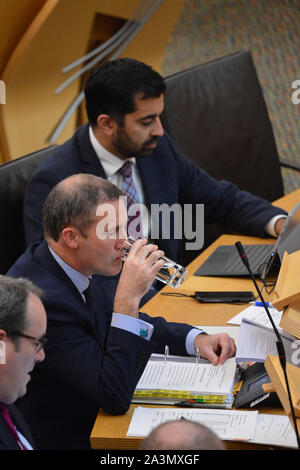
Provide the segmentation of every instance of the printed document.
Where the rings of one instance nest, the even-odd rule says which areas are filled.
[[[239,313],[229,320],[228,319],[227,324],[240,325],[243,318],[245,318],[254,322],[270,328],[272,327],[271,323],[264,308],[260,306],[251,305]],[[269,307],[269,311],[276,327],[279,328],[281,327],[279,326],[283,312],[278,310],[273,307]]]
[[[295,432],[292,426],[289,418],[285,415],[259,414],[257,420],[257,424],[254,439],[250,440],[250,442],[261,444],[278,446],[294,448],[297,448],[297,441]]]
[[[247,319],[243,318],[240,328],[239,335],[239,339],[237,344],[236,359],[237,362],[245,362],[249,361],[258,362],[264,362],[267,358],[268,354],[278,355],[276,344],[276,336],[273,329],[260,325]],[[283,334],[280,332],[283,342],[287,359],[290,362],[291,355],[294,353],[291,347],[294,338],[286,332]]]
[[[224,365],[220,365],[214,366],[209,363],[199,363],[193,362],[187,363],[183,362],[161,361],[149,360],[147,365],[137,385],[136,390],[171,390],[197,392],[208,394],[230,394],[233,386],[236,369],[235,358],[229,358]]]
[[[286,415],[258,414],[258,411],[226,410],[220,410],[175,408],[153,408],[137,407],[134,412],[131,422],[128,429],[127,436],[137,436],[146,437],[154,428],[163,423],[170,420],[177,420],[183,418],[201,423],[209,428],[218,435],[221,440],[245,440],[252,443],[293,448],[297,448],[297,442],[295,432],[291,424],[289,419]]]
[[[229,440],[236,439],[248,440],[254,438],[258,411],[224,410],[198,409],[174,408],[153,408],[137,407],[134,412],[131,422],[128,429],[127,436],[147,436],[151,430],[160,424],[170,420],[176,420],[182,418],[202,423],[216,433],[220,439],[225,439]]]

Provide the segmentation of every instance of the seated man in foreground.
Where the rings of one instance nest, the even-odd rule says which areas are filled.
[[[122,265],[122,247],[127,237],[127,211],[123,201],[119,199],[124,193],[107,180],[89,174],[78,174],[67,178],[53,188],[44,205],[44,225],[45,241],[31,245],[10,270],[9,275],[17,277],[22,276],[34,281],[45,293],[44,300],[48,321],[46,359],[35,371],[26,396],[17,403],[28,421],[40,449],[88,449],[91,430],[99,408],[111,414],[123,414],[129,408],[134,390],[152,352],[163,353],[166,343],[170,348],[170,354],[193,355],[198,347],[201,355],[215,364],[222,363],[235,354],[234,341],[226,334],[206,335],[200,330],[186,324],[169,323],[160,317],[153,318],[139,311],[140,300],[150,287],[163,262],[160,258],[164,254],[154,245],[146,244],[146,240],[138,240],[132,247],[124,264],[113,302],[106,295],[100,275],[111,276],[120,272]],[[112,207],[116,216],[108,223],[107,214]]]
[[[27,386],[36,364],[44,360],[45,356],[43,348],[46,341],[45,335],[46,327],[46,313],[41,300],[42,293],[39,288],[26,279],[14,279],[8,276],[0,276],[0,450],[33,450],[35,445],[27,424],[14,405],[15,401],[27,392]]]

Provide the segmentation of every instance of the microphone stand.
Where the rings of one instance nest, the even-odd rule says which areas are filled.
[[[248,271],[251,278],[255,286],[257,292],[262,302],[264,308],[270,321],[275,334],[277,339],[276,343],[279,359],[283,370],[288,396],[291,412],[293,422],[298,446],[298,450],[300,450],[300,441],[299,434],[297,426],[296,417],[294,411],[286,369],[286,356],[283,342],[281,337],[271,315],[256,281],[251,269],[249,263],[247,256],[243,247],[242,243],[240,241],[235,243],[235,245],[239,253],[241,259],[243,263]]]

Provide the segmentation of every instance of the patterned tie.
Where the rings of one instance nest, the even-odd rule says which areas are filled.
[[[22,442],[16,430],[12,420],[10,416],[8,408],[4,404],[0,404],[0,415],[6,423],[10,431],[13,435],[20,446],[21,446],[22,450],[28,450],[27,448]]]
[[[123,165],[118,171],[122,175],[123,179],[123,189],[127,196],[127,212],[131,205],[139,203],[139,199],[137,190],[133,180],[132,169],[133,163],[127,160]],[[127,230],[129,235],[133,236],[134,238],[138,238],[142,236],[141,227],[142,227],[141,222],[141,211],[137,210],[135,214],[131,216],[129,216],[128,221]]]

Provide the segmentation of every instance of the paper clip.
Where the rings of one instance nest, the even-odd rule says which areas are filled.
[[[164,361],[166,361],[169,354],[169,349],[168,345],[165,345],[165,356],[164,354],[165,358],[164,356]]]

